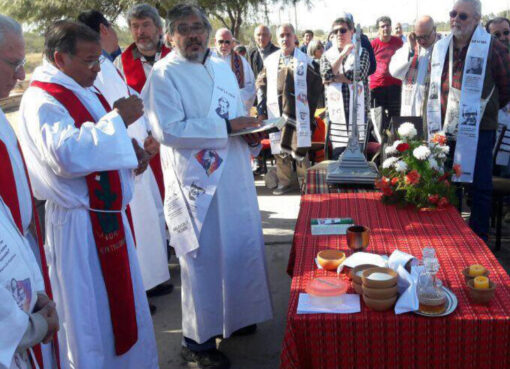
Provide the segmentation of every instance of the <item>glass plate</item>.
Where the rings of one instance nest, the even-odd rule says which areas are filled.
[[[414,311],[415,314],[427,317],[439,317],[446,316],[452,313],[457,308],[458,302],[457,298],[454,293],[444,286],[442,286],[443,291],[444,290],[446,298],[446,306],[445,310],[441,313],[437,314],[431,313],[425,313],[418,310],[419,311]]]

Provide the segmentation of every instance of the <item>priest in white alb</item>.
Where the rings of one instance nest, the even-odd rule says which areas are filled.
[[[2,332],[0,340],[0,368],[32,368],[30,359],[42,369],[58,368],[57,354],[58,346],[55,333],[58,329],[58,317],[54,304],[51,300],[52,294],[38,220],[33,201],[30,184],[23,157],[15,133],[0,108],[0,302],[0,331]],[[0,54],[2,58],[0,65],[0,98],[7,98],[17,81],[25,78],[24,64],[25,44],[21,26],[10,17],[0,15]]]
[[[199,367],[216,368],[229,368],[229,359],[216,348],[215,339],[218,335],[226,338],[235,333],[251,333],[255,331],[256,324],[272,318],[272,309],[266,269],[261,221],[250,163],[250,153],[256,155],[259,149],[260,136],[230,137],[229,133],[260,125],[256,119],[243,116],[244,110],[236,78],[227,64],[211,55],[207,47],[211,30],[211,26],[202,10],[194,5],[180,4],[168,11],[167,32],[176,47],[171,54],[156,63],[142,93],[146,111],[154,137],[161,142],[161,152],[165,183],[165,215],[172,242],[181,265],[183,332],[184,339],[181,354],[186,361],[198,363]]]
[[[34,71],[30,86],[23,96],[20,108],[20,141],[27,161],[35,196],[46,201],[46,250],[55,300],[62,325],[59,335],[62,368],[97,369],[158,369],[157,352],[152,323],[134,246],[133,238],[125,209],[132,197],[135,173],[143,170],[149,164],[138,159],[141,148],[128,136],[127,127],[143,115],[143,103],[135,96],[115,102],[112,109],[104,97],[92,87],[100,67],[101,48],[98,34],[84,25],[68,21],[60,21],[51,26],[46,35],[43,65]]]

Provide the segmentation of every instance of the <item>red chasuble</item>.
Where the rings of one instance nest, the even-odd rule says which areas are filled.
[[[141,93],[146,81],[146,77],[142,62],[140,58],[134,60],[133,51],[137,44],[133,43],[122,53],[121,58],[124,74],[128,85],[139,93]],[[164,201],[164,187],[163,174],[161,164],[160,154],[158,152],[150,161],[150,165],[156,180],[162,200]],[[161,51],[161,58],[165,57],[171,50],[163,44]]]
[[[14,173],[10,157],[6,146],[4,142],[0,140],[0,195],[10,210],[16,225],[21,234],[25,234],[23,229],[19,201]],[[25,173],[30,192],[32,203],[32,221],[35,222],[36,230],[35,236],[38,244],[41,264],[41,271],[43,278],[45,287],[45,291],[49,298],[53,300],[52,290],[49,278],[47,264],[40,227],[39,219],[32,192],[31,186],[25,161],[18,142],[18,149],[24,165]],[[44,362],[40,345],[35,345],[33,349],[36,359],[40,368],[44,369]],[[60,369],[59,352],[58,339],[56,333],[53,342],[54,351],[53,356],[58,368]]]
[[[244,72],[243,63],[240,55],[234,51],[231,54],[231,68],[236,77],[240,89],[244,88]]]
[[[90,208],[98,211],[89,211],[94,237],[108,297],[114,336],[116,354],[121,355],[127,352],[136,342],[138,337],[134,297],[130,267],[121,210],[122,206],[122,192],[119,171],[93,172],[85,177],[89,193],[89,200]],[[64,106],[75,121],[75,126],[79,129],[84,122],[96,122],[86,108],[72,91],[58,84],[33,81],[30,85],[40,88],[52,96]],[[102,95],[98,94],[99,99],[108,113],[111,109]]]

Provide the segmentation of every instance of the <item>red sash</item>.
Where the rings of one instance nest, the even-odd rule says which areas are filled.
[[[136,343],[138,336],[134,298],[128,254],[122,217],[122,194],[120,176],[118,171],[93,172],[85,177],[89,193],[89,199],[90,208],[103,211],[89,211],[95,241],[109,302],[110,312],[115,340],[115,349],[117,356],[125,353]],[[79,129],[84,122],[96,122],[86,108],[71,90],[57,84],[33,81],[31,85],[42,89],[52,96],[64,106],[75,121],[75,126]],[[99,99],[108,113],[111,109],[102,95],[98,94]]]
[[[21,234],[24,234],[22,223],[19,201],[14,174],[10,157],[6,146],[4,142],[0,140],[0,195],[10,210],[15,223]],[[38,244],[39,253],[41,264],[41,272],[43,277],[46,293],[51,300],[53,300],[52,290],[49,278],[47,263],[43,243],[38,214],[32,192],[31,184],[29,179],[28,172],[22,151],[18,144],[18,149],[24,165],[25,173],[30,192],[32,204],[32,214],[36,227],[36,240]],[[58,369],[60,369],[60,363],[58,339],[56,334],[53,341],[54,357]],[[37,361],[40,368],[43,369],[44,365],[42,353],[40,345],[35,345],[33,349]]]
[[[231,54],[231,68],[235,75],[240,89],[244,88],[244,68],[242,60],[240,55],[238,55],[234,50]]]
[[[128,85],[139,93],[141,92],[146,81],[146,76],[141,59],[134,59],[133,54],[133,50],[137,45],[133,43],[122,53],[121,58],[124,74]],[[162,200],[164,200],[164,185],[163,174],[161,164],[160,154],[158,152],[150,161],[150,165],[155,177]],[[163,44],[161,51],[161,58],[165,57],[171,50],[164,45]]]

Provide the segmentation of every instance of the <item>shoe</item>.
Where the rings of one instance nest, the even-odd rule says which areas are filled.
[[[255,176],[260,175],[266,174],[267,173],[267,169],[263,168],[264,167],[259,167],[253,171],[253,173]]]
[[[279,196],[292,191],[293,189],[291,185],[286,185],[288,186],[279,186],[273,191],[273,195]]]
[[[508,224],[509,222],[510,224],[510,211],[507,211],[505,215],[504,214],[503,222]]]
[[[174,287],[173,284],[169,283],[163,283],[147,291],[147,296],[149,297],[153,297],[165,295],[169,294],[173,291]]]
[[[257,324],[253,324],[242,328],[232,333],[233,338],[234,337],[241,336],[246,336],[251,335],[256,333],[257,329]]]
[[[193,351],[188,348],[183,346],[181,351],[181,355],[183,359],[187,362],[193,362],[197,364],[199,368],[206,369],[226,369],[230,368],[230,362],[228,358],[220,351],[216,349],[216,348],[204,351]]]
[[[157,309],[156,306],[150,303],[149,302],[149,307],[151,316],[154,315]]]

